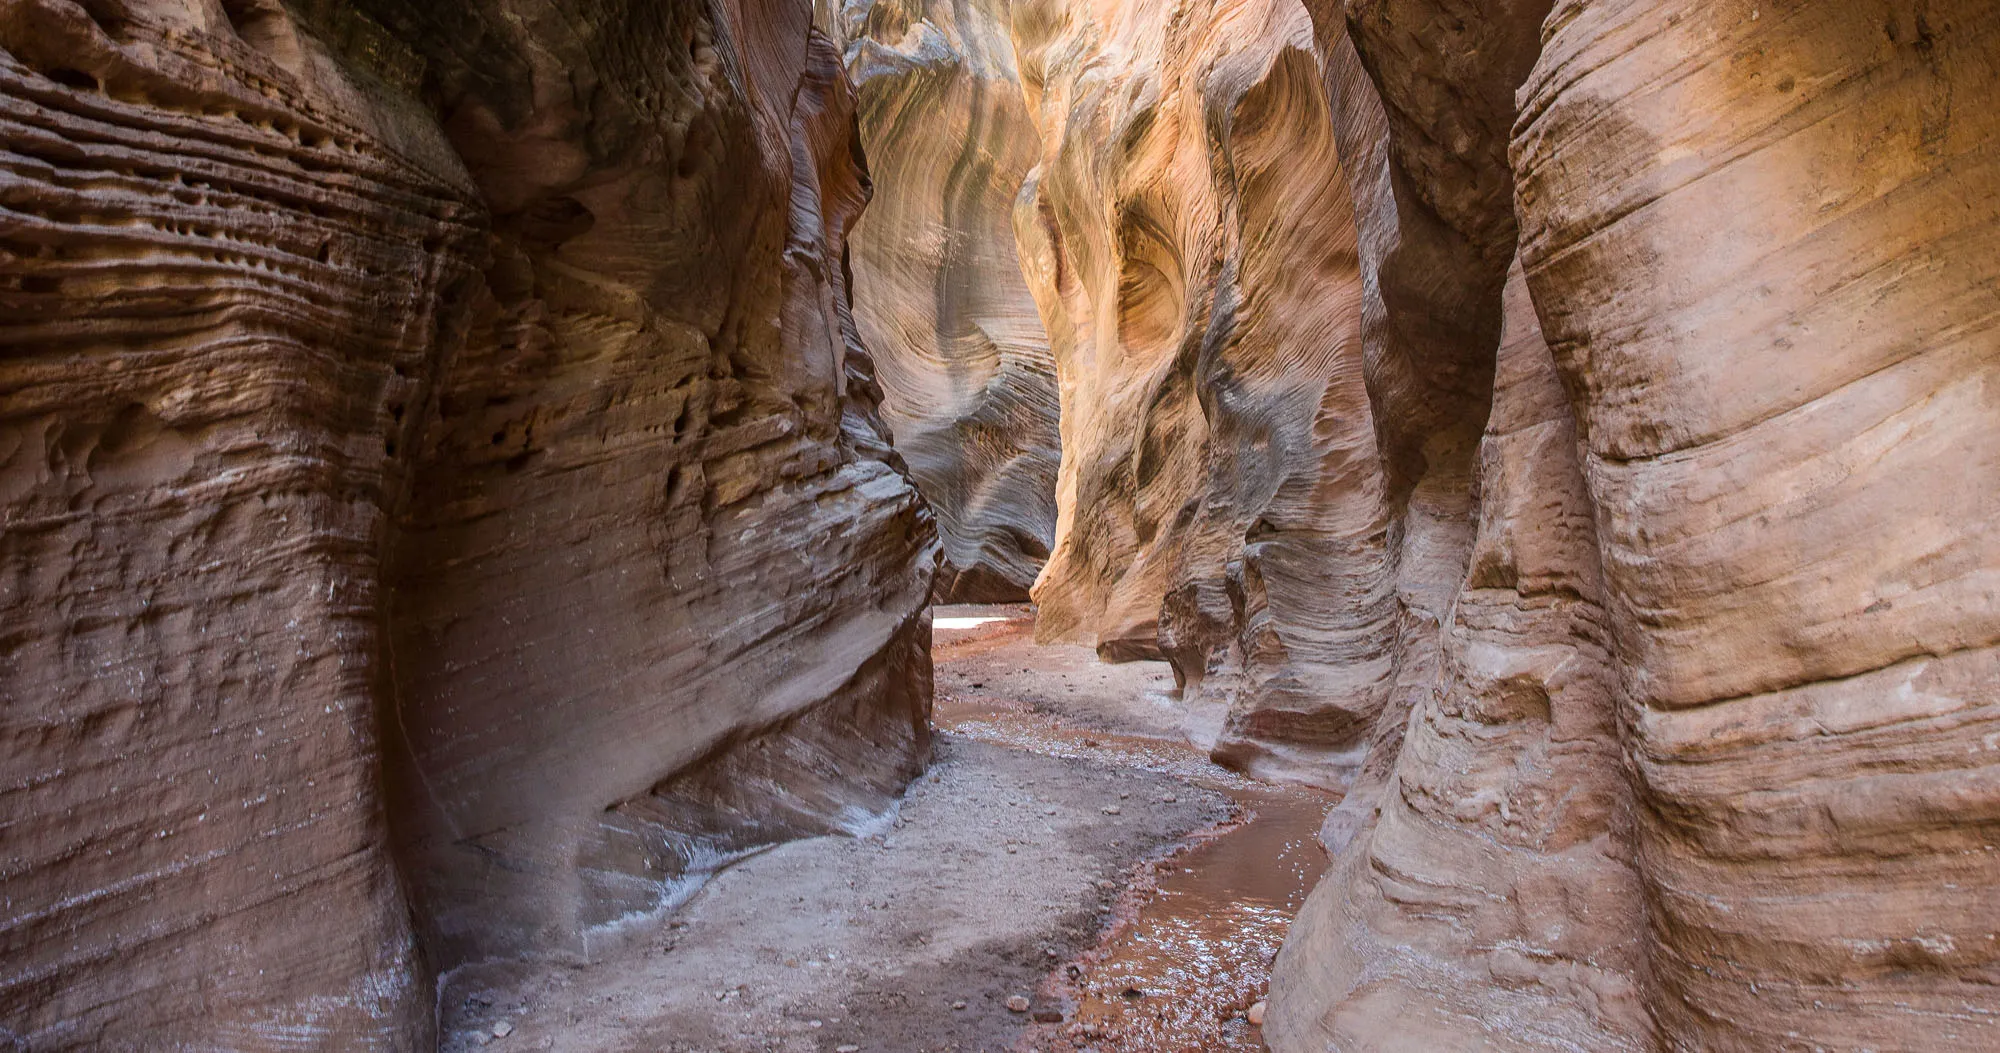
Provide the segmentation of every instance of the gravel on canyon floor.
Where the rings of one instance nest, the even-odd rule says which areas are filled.
[[[922,1053],[1089,1048],[1118,1029],[1104,1014],[1121,1000],[1089,997],[1090,971],[1110,956],[1114,934],[1139,931],[1140,904],[1158,896],[1177,853],[1236,827],[1246,785],[1178,742],[1164,665],[1101,666],[1086,648],[1034,647],[1022,608],[974,608],[972,615],[1002,620],[953,629],[975,617],[940,618],[938,736],[934,762],[876,837],[814,837],[779,845],[723,870],[677,912],[631,925],[587,964],[490,963],[454,972],[440,1000],[442,1048],[540,1049],[603,1053]],[[1220,970],[1241,988],[1249,975],[1257,986],[1220,995],[1235,1040],[1191,1048],[1244,1049],[1242,1013],[1260,992],[1270,946],[1243,944],[1229,950],[1258,960]],[[1317,861],[1295,863],[1301,893]]]

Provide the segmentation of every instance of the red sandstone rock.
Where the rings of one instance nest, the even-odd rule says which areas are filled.
[[[0,510],[1,688],[8,738],[0,1027],[35,1048],[420,1048],[431,1030],[430,969],[482,954],[579,948],[591,927],[657,904],[692,856],[839,825],[886,800],[926,752],[931,521],[882,438],[871,365],[854,336],[842,266],[846,234],[867,195],[853,159],[851,98],[804,2],[622,8],[520,2],[305,4],[193,0],[5,0],[0,13]]]
[[[800,4],[760,4],[720,24],[684,7],[613,25],[570,21],[526,0],[477,7],[482,47],[452,50],[449,17],[422,3],[384,8],[401,35],[440,43],[429,55],[445,125],[495,210],[492,277],[448,376],[396,547],[393,623],[399,701],[398,830],[428,936],[447,960],[550,946],[581,952],[586,931],[660,905],[671,880],[703,858],[790,834],[838,829],[849,814],[878,810],[926,756],[929,691],[925,603],[935,549],[928,514],[889,458],[873,414],[878,395],[851,326],[841,265],[847,232],[867,196],[852,154],[853,106],[834,51]]]
[[[861,326],[884,339],[888,415],[946,517],[957,591],[1022,582],[1046,525],[1047,374],[1008,261],[1019,259],[1061,372],[1063,457],[1052,555],[1036,589],[1048,634],[1175,662],[1192,702],[1221,704],[1215,755],[1245,768],[1348,786],[1322,834],[1337,866],[1302,911],[1274,976],[1264,1035],[1278,1053],[1335,1049],[1988,1049],[2000,1043],[1994,840],[2000,671],[2000,327],[1994,319],[2000,13],[1978,0],[1662,4],[1645,0],[1211,0],[1175,7],[1109,0],[932,5],[888,0],[820,12],[848,43],[888,208],[860,248]],[[854,102],[803,0],[626,8],[536,1],[0,0],[0,698],[8,737],[0,1028],[34,1048],[415,1048],[429,1040],[430,969],[485,955],[569,951],[660,902],[699,859],[840,823],[890,796],[926,750],[931,523],[889,447],[842,265],[867,185],[853,157]]]
[[[452,315],[443,299],[470,279],[483,216],[472,185],[434,126],[382,83],[407,55],[382,36],[374,68],[257,9],[169,3],[80,5],[63,0],[9,0],[0,6],[0,518],[0,707],[6,735],[0,850],[0,1032],[35,1049],[204,1048],[415,1049],[428,1035],[431,1000],[383,824],[380,770],[382,550]]]

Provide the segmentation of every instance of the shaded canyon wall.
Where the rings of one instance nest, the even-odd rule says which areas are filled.
[[[853,146],[852,96],[804,1],[638,6],[501,1],[434,4],[171,0],[6,0],[0,13],[0,611],[0,705],[7,740],[0,1034],[31,1048],[416,1049],[430,1042],[433,972],[478,955],[587,950],[606,922],[659,905],[688,867],[752,843],[860,822],[920,767],[928,747],[927,600],[937,553],[929,516],[884,439],[877,386],[849,313],[844,239],[867,194]]]

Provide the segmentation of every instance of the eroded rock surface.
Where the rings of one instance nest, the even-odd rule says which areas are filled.
[[[696,7],[574,21],[550,4],[501,2],[440,11],[428,4],[382,5],[382,20],[410,39],[438,42],[428,56],[444,122],[493,208],[492,279],[448,376],[395,552],[395,671],[408,763],[398,767],[399,825],[422,909],[439,944],[463,955],[578,942],[588,928],[655,906],[695,855],[737,847],[734,827],[823,830],[880,807],[923,758],[929,690],[922,616],[933,549],[928,514],[889,459],[873,415],[877,396],[849,318],[842,268],[846,233],[866,198],[852,150],[852,103],[834,51],[801,4],[769,3],[718,19]],[[667,781],[699,760],[718,774]]]
[[[1406,736],[1386,733],[1324,835],[1338,868],[1307,905],[1277,969],[1267,1034],[1274,1049],[1592,1049],[1987,1048],[1999,1023],[1991,815],[1996,637],[1996,314],[1978,293],[1998,273],[1994,116],[1952,101],[1992,93],[2000,18],[1988,5],[1556,3],[1550,11],[1353,1],[1315,9],[1323,39],[1350,34],[1386,104],[1398,196],[1445,220],[1486,267],[1518,221],[1521,266],[1502,297],[1506,331],[1477,477],[1478,527],[1463,587],[1443,627],[1435,686],[1415,698]],[[1448,56],[1522,54],[1509,166],[1517,221],[1489,188],[1499,120],[1453,129],[1441,112],[1479,113],[1507,83]],[[1440,50],[1427,37],[1463,32],[1478,46]]]
[[[1016,195],[1042,151],[1015,69],[1009,1],[820,0],[820,20],[844,46],[875,195],[853,235],[852,269],[859,331],[874,355],[894,442],[935,513],[946,558],[937,591],[955,603],[1024,601],[1054,542],[1059,435],[1055,362],[1018,258],[1014,225]]]
[[[6,736],[0,1034],[36,1049],[279,1048],[301,1035],[346,1048],[414,1049],[429,1031],[430,997],[384,829],[380,774],[382,550],[425,398],[440,364],[448,294],[467,283],[483,219],[475,189],[430,119],[379,80],[396,69],[346,60],[282,18],[200,4],[81,5],[60,0],[10,0],[0,13],[0,463],[0,708]]]
[[[520,2],[281,4],[264,0],[10,0],[0,7],[0,458],[6,889],[0,1032],[39,1048],[422,1048],[432,1029],[431,971],[478,955],[583,950],[597,926],[658,905],[691,864],[757,841],[841,827],[883,804],[920,765],[928,747],[927,602],[936,555],[930,518],[884,440],[871,364],[855,338],[844,271],[845,237],[866,197],[838,55],[802,2],[640,6]]]
[[[1108,658],[1169,657],[1190,691],[1219,696],[1230,712],[1213,745],[1218,756],[1241,767],[1331,781],[1353,767],[1392,682],[1396,616],[1389,493],[1366,385],[1362,283],[1351,182],[1338,153],[1337,118],[1324,85],[1327,69],[1304,10],[1286,1],[1104,9],[1052,1],[1015,5],[1016,44],[1043,138],[1043,159],[1022,196],[1023,253],[1062,369],[1064,449],[1057,548],[1036,590],[1044,638],[1090,641]]]
[[[850,827],[895,794],[929,747],[925,606],[940,548],[901,458],[943,511],[951,595],[1010,596],[1036,574],[1045,635],[1173,665],[1190,708],[1221,711],[1202,743],[1233,766],[1346,788],[1320,836],[1335,858],[1278,960],[1264,1033],[1274,1049],[1989,1049],[2000,1045],[2000,309],[2000,10],[1983,1],[1313,0],[846,2],[786,0],[640,5],[544,0],[0,0],[0,726],[6,734],[0,1035],[33,1048],[419,1048],[431,1041],[433,970],[495,955],[592,952],[706,865],[774,838]],[[856,154],[856,115],[879,156],[883,209],[847,246],[870,185]]]
[[[1640,815],[1638,858],[1652,908],[1653,1008],[1661,1026],[1683,1048],[1769,1048],[1797,1040],[1837,1048],[1983,1049],[2000,1043],[2000,854],[1993,837],[2000,761],[2000,320],[1992,294],[2000,263],[2000,113],[1974,102],[2000,90],[2000,9],[1977,1],[1832,5],[1724,3],[1684,12],[1644,3],[1557,6],[1514,139],[1526,275],[1575,406],[1596,517]]]
[[[1301,918],[1275,985],[1268,1035],[1277,1050],[1407,1048],[1980,1048],[1996,1024],[1990,737],[1995,666],[1995,312],[1981,293],[1997,275],[1993,116],[1962,101],[1992,94],[1997,14],[1973,2],[1854,5],[1402,0],[1152,5],[1032,0],[1010,6],[1019,80],[1043,141],[1016,215],[1022,258],[1062,379],[1063,458],[1055,549],[1035,592],[1046,637],[1094,643],[1107,658],[1170,658],[1192,706],[1224,704],[1214,755],[1244,768],[1347,786],[1322,835],[1338,866]]]

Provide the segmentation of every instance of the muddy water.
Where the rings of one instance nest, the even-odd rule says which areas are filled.
[[[1266,1049],[1245,1012],[1265,995],[1270,965],[1290,923],[1325,865],[1313,836],[1333,799],[1319,792],[1263,785],[1222,768],[1160,726],[1161,711],[1172,706],[1156,686],[1113,681],[1086,684],[1087,697],[1027,698],[995,670],[1030,674],[1058,649],[1034,647],[1018,614],[1010,622],[940,635],[936,654],[943,687],[958,671],[965,690],[941,690],[935,722],[943,731],[1051,756],[1071,757],[1168,773],[1228,795],[1238,806],[1234,819],[1131,874],[1111,926],[1096,947],[1048,976],[1038,1000],[1064,1005],[1064,1020],[1039,1025],[1015,1047],[1023,1052],[1096,1050],[1100,1053],[1202,1053]],[[1133,726],[1110,730],[1120,693],[1129,694]]]
[[[1264,996],[1272,958],[1321,869],[1321,856],[1312,839],[1328,804],[1316,796],[1260,793],[1237,797],[1248,808],[1242,825],[1204,840],[1161,866],[1156,893],[1138,908],[1135,920],[1115,933],[1072,986],[1079,991],[1078,1007],[1072,1022],[1059,1037],[1103,1049],[1171,1051],[1264,1050],[1260,1034],[1240,1015]]]

